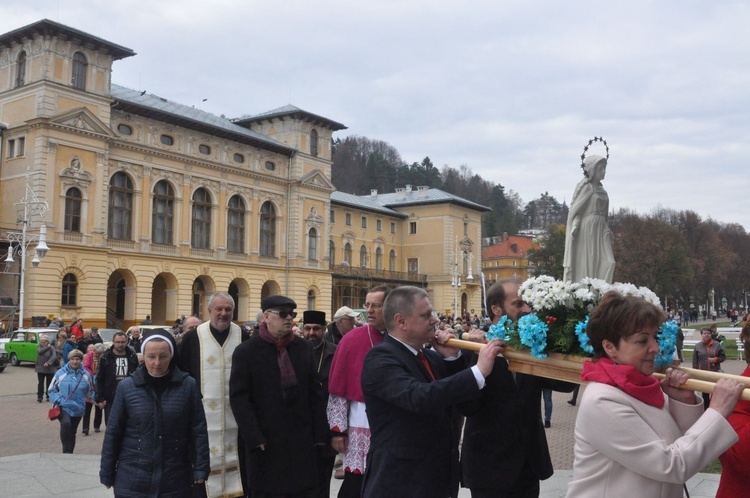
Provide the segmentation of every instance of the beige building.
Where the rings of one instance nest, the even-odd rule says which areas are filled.
[[[480,216],[486,208],[432,188],[402,189],[395,193],[356,197],[336,192],[331,180],[331,135],[346,126],[289,105],[263,114],[229,120],[144,92],[112,84],[113,62],[136,55],[132,50],[56,22],[44,20],[0,36],[0,254],[9,254],[9,233],[27,227],[32,238],[44,224],[50,250],[39,266],[25,265],[24,325],[34,317],[84,318],[86,325],[128,327],[150,314],[155,324],[169,324],[182,315],[195,314],[207,318],[207,296],[216,291],[227,291],[237,299],[237,321],[253,319],[263,297],[280,292],[295,299],[301,309],[335,310],[340,304],[361,307],[365,289],[381,283],[426,286],[438,310],[480,309],[481,293],[477,281],[467,282],[465,276],[479,267]],[[16,260],[0,276],[0,304],[6,325],[19,308],[20,267],[16,244],[10,245]],[[19,217],[19,202],[33,198],[46,202],[49,209]],[[461,288],[450,284],[463,274]]]
[[[380,194],[373,190],[369,196],[357,196],[335,192],[331,196],[331,239],[329,243],[329,258],[333,272],[333,306],[345,305],[355,308],[362,308],[367,289],[377,285],[416,285],[426,288],[435,309],[441,312],[479,312],[482,308],[482,291],[478,273],[481,257],[480,247],[476,241],[481,241],[481,216],[488,208],[439,190],[421,186],[414,189],[408,185],[394,193]]]

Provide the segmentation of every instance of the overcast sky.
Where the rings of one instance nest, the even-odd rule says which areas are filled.
[[[609,143],[610,159],[605,183],[612,209],[627,207],[646,214],[657,206],[691,210],[725,223],[740,223],[750,231],[750,181],[748,175],[750,124],[750,3],[679,0],[651,1],[562,1],[324,0],[179,0],[1,0],[0,32],[6,32],[46,17],[132,49],[139,54],[114,64],[113,82],[228,117],[260,113],[289,103],[347,125],[336,137],[354,134],[385,141],[397,148],[408,163],[429,157],[437,167],[466,165],[481,176],[516,191],[527,203],[545,191],[568,202],[581,175],[580,156],[584,145],[594,136],[603,136]]]

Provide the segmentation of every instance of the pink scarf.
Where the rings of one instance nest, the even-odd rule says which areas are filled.
[[[286,347],[293,341],[295,336],[291,331],[285,336],[278,339],[271,335],[267,328],[267,324],[263,321],[259,327],[259,336],[266,342],[274,345],[277,350],[277,360],[280,372],[281,385],[283,397],[286,398],[288,389],[297,385],[297,378]]]
[[[652,376],[646,376],[630,365],[620,365],[607,358],[601,358],[595,362],[585,361],[580,380],[592,382],[597,382],[617,387],[627,394],[647,404],[661,409],[664,405],[664,395],[658,379]]]

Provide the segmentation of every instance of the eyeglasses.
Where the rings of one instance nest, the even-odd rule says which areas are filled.
[[[296,318],[297,314],[297,312],[284,311],[280,310],[278,310],[270,309],[266,311],[275,314],[276,314],[282,319],[286,319],[287,317]]]

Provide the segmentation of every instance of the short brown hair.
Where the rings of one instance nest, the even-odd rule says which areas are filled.
[[[504,278],[495,282],[487,291],[486,298],[487,313],[491,321],[494,322],[496,317],[492,309],[493,304],[499,306],[505,312],[504,307],[506,296],[504,285],[510,283],[517,283],[517,280],[510,278]]]
[[[664,311],[656,305],[650,303],[639,297],[633,296],[625,296],[616,291],[609,291],[602,298],[598,305],[590,315],[586,332],[594,349],[594,359],[607,356],[603,348],[603,340],[608,340],[618,347],[620,340],[636,333],[649,326],[660,326],[666,318]]]

